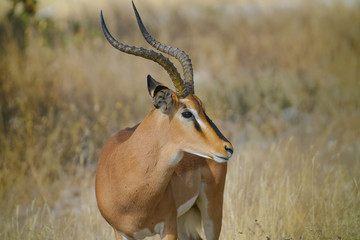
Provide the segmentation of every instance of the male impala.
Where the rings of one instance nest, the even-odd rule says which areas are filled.
[[[148,91],[153,100],[154,107],[141,123],[133,127],[122,130],[107,141],[102,150],[98,164],[96,176],[96,196],[99,209],[102,215],[113,228],[117,240],[122,236],[126,239],[139,239],[158,234],[164,239],[201,239],[198,231],[202,221],[205,234],[207,239],[218,239],[221,230],[223,195],[227,165],[227,160],[232,156],[233,150],[231,143],[226,139],[206,114],[204,106],[198,97],[194,93],[192,64],[187,54],[179,49],[167,46],[157,41],[147,32],[133,3],[134,11],[142,34],[148,43],[161,52],[169,54],[179,60],[183,68],[184,80],[170,60],[158,52],[126,45],[119,42],[112,37],[107,28],[101,12],[101,21],[104,34],[111,45],[122,52],[146,58],[158,63],[168,72],[177,92],[174,92],[148,75],[147,80]]]

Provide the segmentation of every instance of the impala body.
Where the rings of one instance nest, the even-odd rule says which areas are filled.
[[[150,50],[128,46],[117,41],[110,35],[101,13],[102,27],[107,40],[117,49],[123,52],[146,58],[154,61],[163,66],[170,76],[176,88],[175,92],[155,80],[149,74],[147,78],[148,91],[153,100],[154,107],[141,123],[133,127],[122,130],[109,139],[105,144],[100,155],[96,175],[96,196],[99,209],[102,215],[114,229],[116,238],[139,239],[158,234],[164,239],[201,239],[199,232],[202,223],[206,239],[218,239],[221,230],[223,195],[227,165],[227,160],[231,157],[233,150],[231,143],[226,139],[206,114],[204,106],[201,101],[194,93],[192,64],[187,54],[179,49],[164,45],[152,38],[145,28],[133,3],[134,10],[141,31],[145,39],[155,48],[174,57],[180,61],[184,74],[184,81],[180,76],[173,64],[160,53]]]

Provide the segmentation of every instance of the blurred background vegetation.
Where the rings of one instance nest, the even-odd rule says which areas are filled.
[[[195,71],[195,91],[205,104],[208,113],[234,144],[235,154],[231,161],[226,187],[222,239],[360,239],[360,125],[360,5],[359,1],[243,1],[239,0],[215,1],[138,1],[136,4],[149,31],[160,41],[183,49],[191,56]],[[0,239],[102,239],[113,237],[111,231],[97,211],[93,189],[97,158],[104,142],[119,129],[134,125],[142,120],[152,107],[146,88],[145,78],[148,73],[171,87],[167,73],[154,63],[115,51],[104,39],[99,22],[99,13],[102,8],[109,29],[120,42],[149,48],[138,31],[129,1],[65,1],[8,0],[0,2]]]

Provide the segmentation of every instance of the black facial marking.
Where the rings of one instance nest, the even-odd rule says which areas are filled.
[[[227,142],[229,142],[226,137],[223,136],[223,135],[217,127],[207,115],[204,111],[204,114],[206,118],[206,119],[210,125],[216,133],[219,138]]]
[[[184,107],[185,111],[183,113],[182,111],[182,116],[187,119],[191,119],[193,122],[195,128],[198,132],[202,133],[202,130],[199,124],[195,118],[195,117],[189,110],[188,111],[186,107]]]
[[[193,118],[193,121],[195,129],[199,132],[202,133],[202,130],[199,124],[196,120],[197,119]]]

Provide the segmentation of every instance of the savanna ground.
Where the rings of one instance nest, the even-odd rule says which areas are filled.
[[[207,112],[233,143],[236,152],[229,163],[225,194],[223,227],[220,239],[360,239],[360,4],[356,1],[325,1],[315,3],[311,1],[254,2],[234,1],[217,2],[186,1],[186,6],[178,3],[150,6],[151,1],[137,1],[137,6],[150,32],[161,41],[183,49],[190,54],[195,70],[195,91],[207,106]],[[96,4],[74,4],[67,8],[70,14],[59,16],[54,9],[46,8],[35,16],[25,13],[20,7],[9,17],[10,1],[1,3],[0,42],[0,239],[114,239],[113,232],[97,211],[94,193],[94,177],[98,155],[104,142],[119,129],[136,124],[143,119],[152,107],[146,88],[146,75],[150,73],[157,79],[171,86],[167,73],[155,63],[118,52],[105,41],[99,23],[99,9],[103,10],[109,29],[121,42],[148,47],[138,31],[129,1],[108,1]]]

